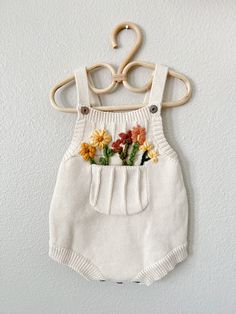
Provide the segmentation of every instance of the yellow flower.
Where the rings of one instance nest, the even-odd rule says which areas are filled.
[[[159,153],[154,150],[152,150],[148,152],[148,156],[152,161],[156,163],[158,160],[158,158],[157,158],[159,154]]]
[[[91,137],[91,144],[94,146],[100,148],[98,149],[103,149],[104,145],[108,145],[111,142],[112,138],[105,129],[101,130],[97,129],[95,129],[92,134]]]
[[[153,145],[148,143],[146,140],[139,148],[139,150],[143,152],[147,151],[151,151],[149,150],[153,149]]]
[[[86,143],[82,143],[81,146],[79,153],[80,153],[80,154],[83,158],[85,160],[93,159],[95,155],[96,151],[96,148],[91,145]]]

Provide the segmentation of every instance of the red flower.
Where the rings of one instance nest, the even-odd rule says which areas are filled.
[[[134,126],[131,132],[132,134],[132,140],[133,142],[137,142],[141,145],[145,142],[146,138],[146,129],[141,127],[142,126],[138,125],[135,128]]]
[[[119,139],[117,140],[116,141],[112,143],[112,148],[114,152],[120,153],[121,152],[123,148],[120,146],[122,143],[123,142]]]
[[[119,136],[121,140],[122,145],[123,144],[127,144],[125,143],[130,144],[132,143],[132,133],[130,129],[129,131],[126,132],[128,133],[120,133]]]

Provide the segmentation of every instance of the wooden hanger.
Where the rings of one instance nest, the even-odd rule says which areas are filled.
[[[97,63],[93,65],[86,68],[88,73],[93,71],[101,67],[104,67],[111,71],[112,78],[112,82],[108,87],[99,89],[94,86],[90,80],[88,80],[89,87],[94,93],[99,94],[111,93],[122,83],[126,88],[132,92],[138,93],[142,93],[150,89],[152,82],[152,76],[149,80],[144,86],[138,88],[133,86],[129,84],[127,79],[128,73],[131,69],[135,67],[140,66],[151,69],[155,69],[155,64],[153,63],[142,61],[134,61],[130,62],[139,49],[142,43],[142,36],[141,32],[139,28],[136,24],[128,22],[124,22],[117,25],[113,30],[111,39],[113,48],[118,48],[117,38],[120,31],[124,29],[133,29],[136,34],[136,41],[134,46],[120,65],[117,72],[110,64],[106,63]],[[162,107],[166,108],[179,106],[184,104],[190,99],[191,95],[191,86],[190,82],[187,77],[179,73],[169,69],[168,75],[177,79],[178,79],[184,83],[186,90],[185,95],[180,99],[175,101],[163,102]],[[49,95],[50,101],[53,107],[61,112],[74,113],[78,110],[75,108],[62,107],[58,105],[55,99],[56,92],[62,87],[74,81],[75,79],[74,75],[71,76],[55,85],[51,90]],[[126,104],[128,105],[116,106],[96,106],[96,110],[109,111],[131,110],[140,108],[144,106],[144,104]]]

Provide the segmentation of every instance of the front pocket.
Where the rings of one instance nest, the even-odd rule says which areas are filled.
[[[147,170],[146,166],[120,166],[112,165],[104,166],[93,164],[91,167],[91,178],[90,201],[91,205],[95,208],[95,210],[103,214],[110,215],[129,215],[136,214],[144,210],[147,206],[149,201],[148,192],[148,187]]]

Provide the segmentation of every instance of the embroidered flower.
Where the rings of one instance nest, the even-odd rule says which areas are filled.
[[[123,142],[119,139],[117,140],[116,141],[112,143],[112,147],[113,151],[117,153],[121,153],[123,149],[121,145],[122,143]]]
[[[104,145],[108,145],[111,142],[112,138],[105,129],[101,130],[97,129],[95,129],[92,134],[91,137],[91,144],[94,146],[100,148],[98,149],[103,149],[104,147]]]
[[[130,129],[129,131],[128,131],[125,133],[120,133],[119,136],[121,140],[121,143],[124,144],[131,144],[132,142],[132,133]]]
[[[159,153],[154,150],[152,150],[148,152],[148,156],[151,160],[151,161],[156,163],[158,160]]]
[[[136,162],[138,150],[142,152],[142,156],[139,165],[142,166],[146,162],[150,160],[154,162],[158,162],[158,152],[154,150],[154,146],[146,140],[146,129],[138,124],[136,126],[126,132],[119,133],[119,138],[110,145],[112,138],[106,129],[96,129],[92,132],[91,137],[91,143],[82,142],[79,151],[76,153],[81,155],[83,159],[89,161],[92,165],[97,163],[104,166],[109,165],[111,157],[116,153],[118,153],[123,165],[133,166]],[[97,148],[98,149],[102,150],[102,154],[98,160],[95,160]]]
[[[138,125],[132,129],[131,134],[132,140],[134,143],[137,142],[142,146],[146,139],[146,129],[142,127],[139,125]]]
[[[139,150],[143,152],[152,150],[153,149],[153,145],[148,143],[146,140],[139,148]]]
[[[82,143],[81,146],[79,153],[80,153],[80,154],[83,158],[85,160],[93,159],[96,153],[96,149],[95,147],[91,145],[86,143]]]

